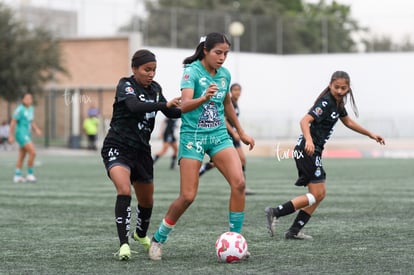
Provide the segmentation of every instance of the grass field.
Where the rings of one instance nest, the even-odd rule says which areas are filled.
[[[283,203],[306,190],[293,185],[296,175],[293,159],[279,161],[275,158],[248,158],[247,185],[258,193],[247,197],[246,216],[243,233],[247,240],[252,257],[247,261],[235,264],[218,263],[215,257],[214,244],[217,237],[227,230],[228,198],[229,188],[221,175],[214,169],[201,178],[198,196],[195,202],[179,221],[169,241],[164,247],[163,261],[155,262],[148,260],[146,253],[132,240],[132,249],[136,251],[129,262],[120,262],[112,255],[119,248],[114,219],[115,188],[107,178],[99,154],[65,155],[39,152],[36,170],[39,181],[35,184],[12,184],[11,179],[17,154],[0,152],[0,274],[7,274],[348,274],[414,274],[414,204],[414,159],[326,159],[324,165],[328,175],[326,198],[308,224],[305,232],[314,236],[314,241],[288,241],[283,238],[284,231],[291,225],[294,215],[282,218],[275,238],[268,237],[265,227],[263,209],[267,206]],[[149,234],[153,233],[178,191],[179,173],[168,169],[168,158],[162,158],[156,165],[156,199]]]

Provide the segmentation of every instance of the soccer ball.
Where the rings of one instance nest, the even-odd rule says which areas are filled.
[[[221,235],[218,238],[215,245],[216,253],[219,261],[228,263],[237,262],[243,259],[246,255],[248,250],[247,243],[245,239],[241,234],[234,232],[226,232]]]

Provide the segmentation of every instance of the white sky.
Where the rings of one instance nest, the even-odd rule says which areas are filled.
[[[120,25],[124,24],[129,21],[131,15],[136,14],[143,11],[143,0],[0,0],[2,2],[15,6],[23,3],[43,7],[49,7],[59,9],[78,10],[78,21],[79,33],[81,36],[112,35]],[[383,35],[391,36],[397,43],[409,36],[414,43],[414,0],[336,0],[342,4],[351,5],[351,14],[362,26],[370,28],[373,34],[380,36]],[[317,3],[319,0],[304,0],[307,2]],[[328,3],[333,0],[326,0]]]

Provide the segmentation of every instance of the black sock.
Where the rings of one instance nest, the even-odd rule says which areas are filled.
[[[131,212],[130,201],[131,203],[131,196],[123,195],[118,195],[116,200],[115,209],[115,219],[117,227],[118,237],[119,235],[120,244],[128,243],[129,232],[130,228]]]
[[[205,164],[205,170],[207,171],[213,168],[213,164],[210,162],[209,162]]]
[[[176,156],[172,156],[171,161],[170,169],[174,169],[175,166]]]
[[[136,227],[136,231],[139,237],[142,238],[146,236],[149,225],[152,212],[152,208],[146,208],[142,207],[139,205],[138,204],[136,208],[137,220]]]
[[[297,234],[307,223],[311,217],[312,216],[302,210],[300,210],[292,225],[289,230],[291,232],[295,234]]]
[[[280,205],[276,208],[273,208],[274,214],[277,218],[280,217],[288,215],[295,212],[294,206],[292,202],[290,201],[289,201],[285,203]]]

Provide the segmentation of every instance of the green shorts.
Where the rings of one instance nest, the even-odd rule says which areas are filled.
[[[24,147],[26,144],[31,142],[31,134],[29,133],[16,133],[15,137],[17,142],[18,143],[20,147]]]
[[[234,146],[232,140],[229,135],[227,131],[220,134],[215,135],[185,134],[180,134],[180,140],[178,156],[178,161],[182,158],[187,158],[194,159],[198,160],[202,162],[206,153],[211,157],[212,157],[218,152],[224,149],[229,148]]]

